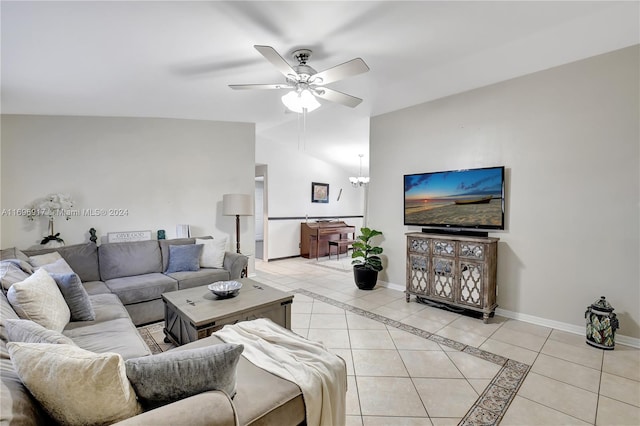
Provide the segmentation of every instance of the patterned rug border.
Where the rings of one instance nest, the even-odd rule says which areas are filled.
[[[154,323],[139,327],[137,329],[140,335],[150,349],[153,354],[157,354],[163,352],[162,348],[161,348],[152,335],[152,329],[158,328],[162,330],[164,323],[160,322],[161,323]]]
[[[479,425],[498,425],[530,370],[529,365],[455,341],[371,312],[304,289],[295,289],[290,292],[304,295],[362,316],[410,333],[426,339],[469,354],[501,366],[500,370],[494,377],[484,391],[468,411],[459,424],[464,426]]]

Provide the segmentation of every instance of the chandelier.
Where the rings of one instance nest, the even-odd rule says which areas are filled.
[[[362,160],[363,154],[359,154],[360,160],[360,166],[359,173],[358,177],[350,177],[349,180],[353,187],[357,188],[358,187],[366,186],[369,182],[370,178],[362,176]]]

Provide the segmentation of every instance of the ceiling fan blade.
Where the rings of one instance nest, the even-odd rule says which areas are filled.
[[[254,48],[260,52],[263,56],[277,68],[279,72],[283,74],[285,77],[289,78],[297,76],[296,72],[282,57],[276,50],[269,46],[255,45],[254,44]]]
[[[235,90],[256,89],[262,90],[279,89],[292,89],[295,87],[284,84],[237,84],[233,85],[229,85],[229,87]]]
[[[369,71],[369,68],[361,58],[357,58],[320,72],[312,76],[313,84],[323,85],[326,84]]]
[[[353,108],[359,105],[362,101],[362,99],[328,88],[323,87],[315,89],[315,95],[323,99],[334,102]]]

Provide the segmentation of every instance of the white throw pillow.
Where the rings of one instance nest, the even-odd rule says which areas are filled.
[[[29,257],[29,262],[34,268],[42,266],[46,264],[52,263],[62,258],[60,254],[54,251],[54,252]]]
[[[224,260],[225,252],[227,248],[227,236],[219,239],[196,239],[195,244],[202,244],[203,248],[200,260],[200,267],[215,268],[222,268]]]
[[[61,258],[51,263],[44,264],[37,268],[41,268],[46,270],[50,273],[61,274],[70,274],[75,273],[65,260],[64,258]]]
[[[55,281],[45,269],[39,269],[23,281],[13,284],[7,292],[7,298],[17,314],[20,318],[31,320],[39,324],[48,329],[61,332],[70,320],[70,310]]]
[[[22,382],[52,418],[61,424],[92,425],[110,424],[137,415],[142,411],[136,399],[136,395],[126,375],[125,365],[121,355],[114,353],[105,353],[97,354],[72,345],[39,343],[6,343],[14,367]]]

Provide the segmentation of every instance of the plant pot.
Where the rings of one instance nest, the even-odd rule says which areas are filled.
[[[375,286],[377,282],[378,271],[358,266],[354,266],[353,269],[355,282],[358,288],[362,290],[372,290]]]

